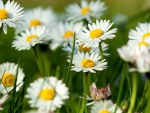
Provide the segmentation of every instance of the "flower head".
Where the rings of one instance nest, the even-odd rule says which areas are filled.
[[[86,104],[89,105],[90,105],[96,102],[96,101],[105,100],[103,99],[108,99],[111,95],[111,93],[109,85],[105,88],[102,88],[98,89],[95,84],[96,83],[92,83],[92,85],[90,87],[90,91],[91,97],[87,96],[87,100],[95,100],[92,102]]]
[[[16,76],[17,72],[18,73],[17,78],[16,86],[17,84],[16,91],[18,92],[23,84],[23,80],[25,76],[22,69],[17,67],[19,66],[17,64],[6,62],[8,63],[4,63],[0,65],[0,78],[2,82],[0,85],[0,93],[3,93],[4,94],[11,91],[13,89]]]
[[[92,83],[91,87],[90,85],[90,89],[91,97],[95,100],[97,100],[106,99],[111,96],[111,92],[109,86],[105,87],[107,88],[102,88],[98,89],[95,84],[96,83]]]
[[[12,44],[12,47],[14,47],[20,51],[21,50],[28,50],[32,47],[36,45],[36,44],[43,43],[46,41],[47,41],[51,40],[49,38],[49,33],[50,33],[49,29],[43,26],[36,26],[38,27],[33,27],[30,29],[26,29],[25,32],[21,32],[20,35],[16,35],[15,38],[15,39]]]
[[[91,53],[93,54],[85,53],[85,55],[82,51],[82,53],[79,52],[73,56],[73,59],[72,64],[73,62],[72,70],[79,72],[80,71],[86,72],[90,72],[95,73],[95,70],[100,71],[107,68],[107,62],[105,62],[105,59],[101,61],[100,60],[99,62],[100,58],[99,54]]]
[[[63,84],[61,80],[58,80],[54,77],[47,77],[43,78],[40,78],[34,82],[30,84],[30,86],[31,87],[27,88],[27,93],[26,98],[30,98],[29,103],[31,107],[35,107],[39,109],[41,111],[48,112],[56,110],[56,108],[62,108],[60,107],[64,104],[64,100],[68,99],[69,98],[69,94],[68,89],[65,85],[66,84]]]
[[[20,32],[25,30],[26,29],[30,29],[31,27],[44,26],[45,26],[51,29],[55,24],[56,22],[56,16],[52,10],[53,9],[49,8],[45,9],[41,7],[36,7],[38,8],[35,8],[31,10],[26,10],[24,14],[24,21],[19,21],[17,25],[18,25],[16,29],[16,33],[20,33]]]
[[[74,32],[79,33],[77,32],[81,31],[83,23],[82,25],[82,22],[76,23],[68,22],[62,23],[64,22],[59,22],[57,26],[53,28],[51,35],[52,43],[50,44],[50,48],[53,50],[57,48],[58,47],[70,42],[73,42],[74,34]]]
[[[77,22],[75,21],[80,21],[86,19],[90,24],[91,22],[91,18],[96,18],[96,19],[100,18],[103,14],[103,10],[104,11],[107,9],[104,2],[99,1],[101,0],[96,1],[92,1],[89,3],[85,0],[81,0],[81,6],[80,6],[77,4],[76,3],[74,4],[69,5],[66,9],[66,10],[68,14],[67,16],[69,17],[67,19],[70,21]]]
[[[150,53],[150,48],[146,46],[132,46],[126,45],[128,46],[124,46],[118,49],[118,52],[121,58],[127,62],[132,64],[133,67],[128,70],[130,71],[137,71],[142,73],[146,72],[150,72],[150,57],[149,59]]]
[[[90,47],[89,46],[97,47],[99,46],[99,42],[103,41],[101,40],[111,39],[116,36],[113,34],[116,33],[117,29],[115,28],[111,30],[109,30],[110,28],[113,24],[114,23],[110,23],[109,19],[108,21],[104,20],[100,20],[100,23],[97,19],[96,23],[90,24],[92,25],[88,24],[88,26],[89,30],[83,27],[83,31],[80,33],[78,33],[77,37],[79,41],[85,44],[84,46]]]
[[[137,27],[136,26],[136,30],[130,30],[129,34],[128,38],[129,36],[129,41],[127,42],[131,45],[136,45],[134,44],[141,46],[149,46],[150,44],[150,28],[149,30],[150,26],[150,23],[139,23]]]
[[[114,113],[115,112],[116,104],[112,104],[114,103],[110,100],[100,100],[102,101],[98,101],[93,104],[91,108],[91,113]],[[121,109],[118,107],[117,108],[116,113],[122,113]]]
[[[23,17],[22,13],[23,13],[22,9],[23,10],[22,6],[21,8],[20,5],[13,1],[8,0],[5,5],[4,5],[2,0],[0,0],[0,27],[3,27],[3,30],[6,35],[7,31],[7,25],[10,27],[14,27],[15,29],[16,25],[16,22],[20,20],[21,20],[22,16]]]

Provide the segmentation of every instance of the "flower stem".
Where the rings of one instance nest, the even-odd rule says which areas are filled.
[[[150,110],[150,95],[149,97],[150,93],[150,81],[148,77],[147,79],[147,83],[148,87],[147,94],[148,99],[147,97],[148,101],[147,99],[147,105],[145,111],[145,113],[148,113]]]
[[[131,101],[130,106],[128,112],[129,113],[133,113],[134,108],[136,100],[137,90],[137,76],[135,72],[133,72],[132,75],[132,90]]]
[[[105,87],[106,85],[106,80],[105,71],[102,71],[101,74],[102,78],[101,76],[102,80],[101,83],[102,81],[102,87]],[[104,58],[102,48],[101,42],[99,42],[99,47],[100,57],[102,61]]]
[[[139,111],[145,102],[146,99],[147,101],[146,94],[147,92],[149,87],[148,80],[149,79],[147,79],[145,84],[142,96],[140,100],[136,109],[136,111]]]
[[[86,96],[88,90],[87,89],[87,83],[88,77],[86,73],[83,73],[83,83],[84,95],[84,103],[85,113],[89,113],[88,112],[86,104],[87,103]]]
[[[74,33],[73,45],[72,50],[70,61],[67,73],[65,81],[65,84],[67,82],[69,74],[70,74],[71,67],[73,58],[75,45],[75,41],[76,33]]]
[[[101,58],[102,61],[104,58],[102,49],[101,42],[99,42],[99,50]]]

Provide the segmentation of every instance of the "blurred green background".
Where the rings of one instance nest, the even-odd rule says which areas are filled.
[[[114,26],[118,28],[118,31],[115,38],[112,40],[105,41],[109,44],[109,48],[108,53],[110,53],[111,54],[109,58],[107,58],[109,67],[108,70],[110,71],[106,71],[107,77],[108,78],[112,78],[107,81],[109,82],[116,82],[113,80],[119,76],[118,73],[113,73],[115,69],[121,71],[121,68],[123,64],[119,57],[117,52],[116,49],[120,47],[127,42],[128,38],[128,33],[131,28],[134,29],[138,22],[146,22],[149,16],[150,12],[149,7],[150,9],[150,0],[103,0],[108,8],[106,12],[103,17],[103,19],[109,19],[116,22]],[[38,68],[35,61],[34,54],[32,50],[26,51],[18,51],[11,47],[14,35],[14,31],[13,27],[8,29],[8,34],[3,34],[2,37],[3,42],[2,47],[0,50],[0,63],[8,62],[12,62],[17,63],[19,58],[20,58],[20,67],[23,68],[26,75],[26,86],[36,78],[39,77]],[[80,0],[14,0],[17,2],[25,9],[32,8],[34,8],[38,6],[48,7],[52,7],[52,8],[56,13],[61,14],[65,13],[65,7],[69,5],[67,4],[74,3],[80,3]],[[64,54],[60,48],[53,52],[48,50],[49,54],[49,57],[53,64],[52,67],[54,71],[52,69],[50,74],[55,75],[55,69],[57,68],[60,69],[61,76],[63,77],[66,73],[66,66],[68,66],[68,64],[66,61],[66,56],[62,55]],[[75,82],[76,86],[73,86],[75,91],[82,91],[82,87],[77,83],[79,82],[81,83],[80,79],[79,79],[75,77],[76,75],[72,76],[74,77],[73,81],[69,81],[71,82]],[[117,24],[117,20],[118,22],[122,19],[118,16],[116,20],[115,16],[119,14],[123,14],[126,15],[127,20],[125,21],[121,21],[121,23]],[[114,88],[114,92],[112,89],[112,92],[117,93]],[[143,87],[142,83],[139,87]]]

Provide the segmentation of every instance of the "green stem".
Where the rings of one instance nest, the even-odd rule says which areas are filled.
[[[102,80],[101,83],[102,81],[102,87],[105,87],[106,85],[106,80],[105,71],[102,71],[101,74],[102,78],[101,76]],[[99,43],[99,47],[100,57],[102,61],[104,58],[102,49],[101,42]]]
[[[132,90],[131,101],[130,106],[128,112],[129,113],[133,113],[134,111],[133,112],[135,104],[136,100],[137,90],[137,82],[138,84],[137,79],[137,75],[134,71],[132,74]]]
[[[86,101],[87,88],[87,81],[88,77],[84,72],[83,74],[83,83],[84,95],[84,103],[85,113],[88,113],[87,106],[86,107],[87,99]]]
[[[99,50],[101,58],[102,61],[104,58],[102,49],[101,42],[99,44]]]
[[[131,86],[128,74],[127,70],[126,73],[125,71],[128,83],[130,95],[131,97]]]
[[[145,102],[146,96],[146,92],[147,92],[149,87],[148,80],[149,79],[147,79],[145,84],[142,96],[139,103],[138,104],[138,105],[136,109],[136,111],[139,111]]]
[[[71,67],[73,58],[75,45],[75,41],[76,33],[74,33],[74,37],[72,50],[70,61],[67,73],[66,79],[65,80],[65,84],[67,82],[69,74],[70,74]]]
[[[147,98],[148,96],[147,104],[146,108],[145,113],[149,113],[150,109],[150,95],[149,97],[150,93],[150,81],[147,77],[147,83],[148,81],[147,85],[148,83],[148,88],[147,95],[148,95]]]
[[[119,90],[117,98],[117,105],[120,105],[120,101],[123,88],[123,85],[125,77],[125,72],[123,67],[121,82],[120,81],[120,85]],[[116,105],[115,112],[113,113],[116,113],[117,109],[117,107]]]

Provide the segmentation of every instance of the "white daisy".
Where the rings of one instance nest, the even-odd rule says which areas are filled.
[[[52,111],[56,110],[56,108],[62,108],[60,107],[64,104],[64,100],[68,99],[69,98],[69,94],[68,89],[65,84],[63,84],[61,80],[57,80],[57,78],[53,77],[46,77],[44,78],[40,78],[34,82],[30,84],[30,86],[31,87],[27,88],[27,93],[26,98],[30,98],[29,103],[31,107],[35,107],[39,109],[41,111],[49,112]]]
[[[120,56],[123,60],[127,62],[134,63],[136,58],[139,56],[140,56],[140,54],[146,50],[146,46],[140,46],[136,45],[134,46],[124,45],[126,46],[122,46],[122,47],[117,49],[118,52]]]
[[[68,22],[62,23],[64,22],[59,22],[57,26],[53,28],[52,33],[51,32],[52,43],[50,44],[50,48],[53,50],[57,48],[59,46],[61,46],[69,42],[73,42],[74,32],[78,33],[79,32],[81,31],[83,23],[82,25],[82,22],[76,23]]]
[[[89,30],[83,27],[83,31],[77,35],[78,40],[85,44],[84,46],[90,47],[89,46],[97,47],[99,46],[99,42],[103,41],[101,40],[111,39],[116,36],[113,34],[117,32],[117,29],[115,28],[111,30],[110,29],[109,31],[110,27],[114,24],[112,23],[108,20],[109,21],[104,20],[100,20],[100,23],[97,19],[96,23],[91,24],[93,25],[88,24],[88,26]]]
[[[0,27],[3,27],[3,30],[6,35],[7,31],[7,25],[10,27],[14,27],[15,29],[16,25],[16,22],[21,19],[23,11],[21,10],[24,8],[20,7],[20,5],[13,1],[9,2],[11,1],[8,0],[6,4],[4,5],[2,0],[0,0]]]
[[[105,101],[102,100],[100,101],[98,101],[93,104],[91,108],[91,113],[115,113],[116,104],[112,104],[114,103],[110,100],[103,100]],[[122,111],[118,106],[116,112],[117,113],[122,113]]]
[[[47,41],[51,40],[49,38],[49,33],[50,33],[49,29],[44,26],[38,26],[36,27],[31,27],[31,29],[26,29],[25,32],[21,32],[20,35],[16,35],[15,38],[15,39],[12,44],[12,47],[16,47],[15,48],[19,50],[17,51],[24,50],[29,50],[29,49],[37,44],[42,43],[46,41]]]
[[[9,95],[8,94],[4,94],[0,99],[0,110],[3,110],[2,105],[9,97]]]
[[[23,80],[25,76],[22,69],[17,67],[19,66],[17,64],[6,62],[8,63],[4,63],[0,65],[0,78],[2,83],[0,85],[0,93],[3,93],[4,94],[11,91],[13,89],[16,76],[17,73],[18,73],[17,77],[17,79],[16,86],[17,84],[16,91],[18,92],[23,84]],[[18,72],[17,72],[17,68],[18,70]],[[7,92],[6,90],[7,88]]]
[[[128,36],[130,40],[143,40],[143,42],[146,38],[150,38],[150,23],[139,23],[137,27],[136,26],[136,30],[130,30],[129,35],[130,36]]]
[[[77,22],[75,21],[80,21],[86,19],[90,24],[92,21],[91,17],[92,18],[94,18],[98,19],[102,16],[104,11],[107,9],[104,2],[99,1],[101,0],[93,1],[92,0],[89,4],[86,0],[81,0],[81,8],[77,3],[69,5],[66,9],[66,10],[68,14],[67,13],[68,18],[66,18],[70,21]]]
[[[74,52],[74,54],[78,54],[76,53],[81,52],[86,53],[86,52],[90,53],[90,54],[94,52],[94,53],[98,53],[99,55],[99,48],[89,47],[84,47],[84,44],[76,42]],[[71,42],[69,45],[65,45],[62,49],[70,54],[71,52],[72,54],[72,49],[73,45]],[[108,56],[111,55],[105,52],[108,48],[108,44],[107,44],[103,42],[102,45],[102,49],[104,57],[105,56]]]
[[[35,9],[25,11],[24,15],[25,15],[23,19],[25,20],[23,21],[18,22],[18,25],[16,29],[16,33],[20,33],[22,31],[26,29],[28,29],[34,26],[35,27],[40,25],[45,26],[51,28],[53,27],[51,26],[54,26],[56,22],[56,16],[52,10],[53,9],[49,8],[45,9],[41,7],[36,7],[38,8],[33,8]]]
[[[150,23],[139,23],[137,27],[136,26],[136,30],[130,30],[129,34],[128,38],[129,37],[128,45],[129,43],[129,45],[133,45],[136,44],[137,45],[138,43],[139,46],[143,45],[141,46],[145,45],[143,46],[149,46],[150,44]]]
[[[95,73],[95,70],[99,71],[103,70],[107,68],[107,62],[105,62],[105,59],[101,61],[98,60],[100,60],[100,56],[99,54],[91,53],[93,54],[85,53],[85,55],[82,51],[81,53],[79,52],[73,56],[73,62],[72,60],[73,67],[72,65],[72,70],[79,72],[79,71],[88,72]]]
[[[148,50],[142,52],[139,57],[137,57],[135,61],[136,62],[135,66],[136,64],[136,68],[130,69],[130,71],[137,71],[141,73],[143,73],[150,72],[150,57],[149,59],[150,55],[150,49],[146,49]]]

